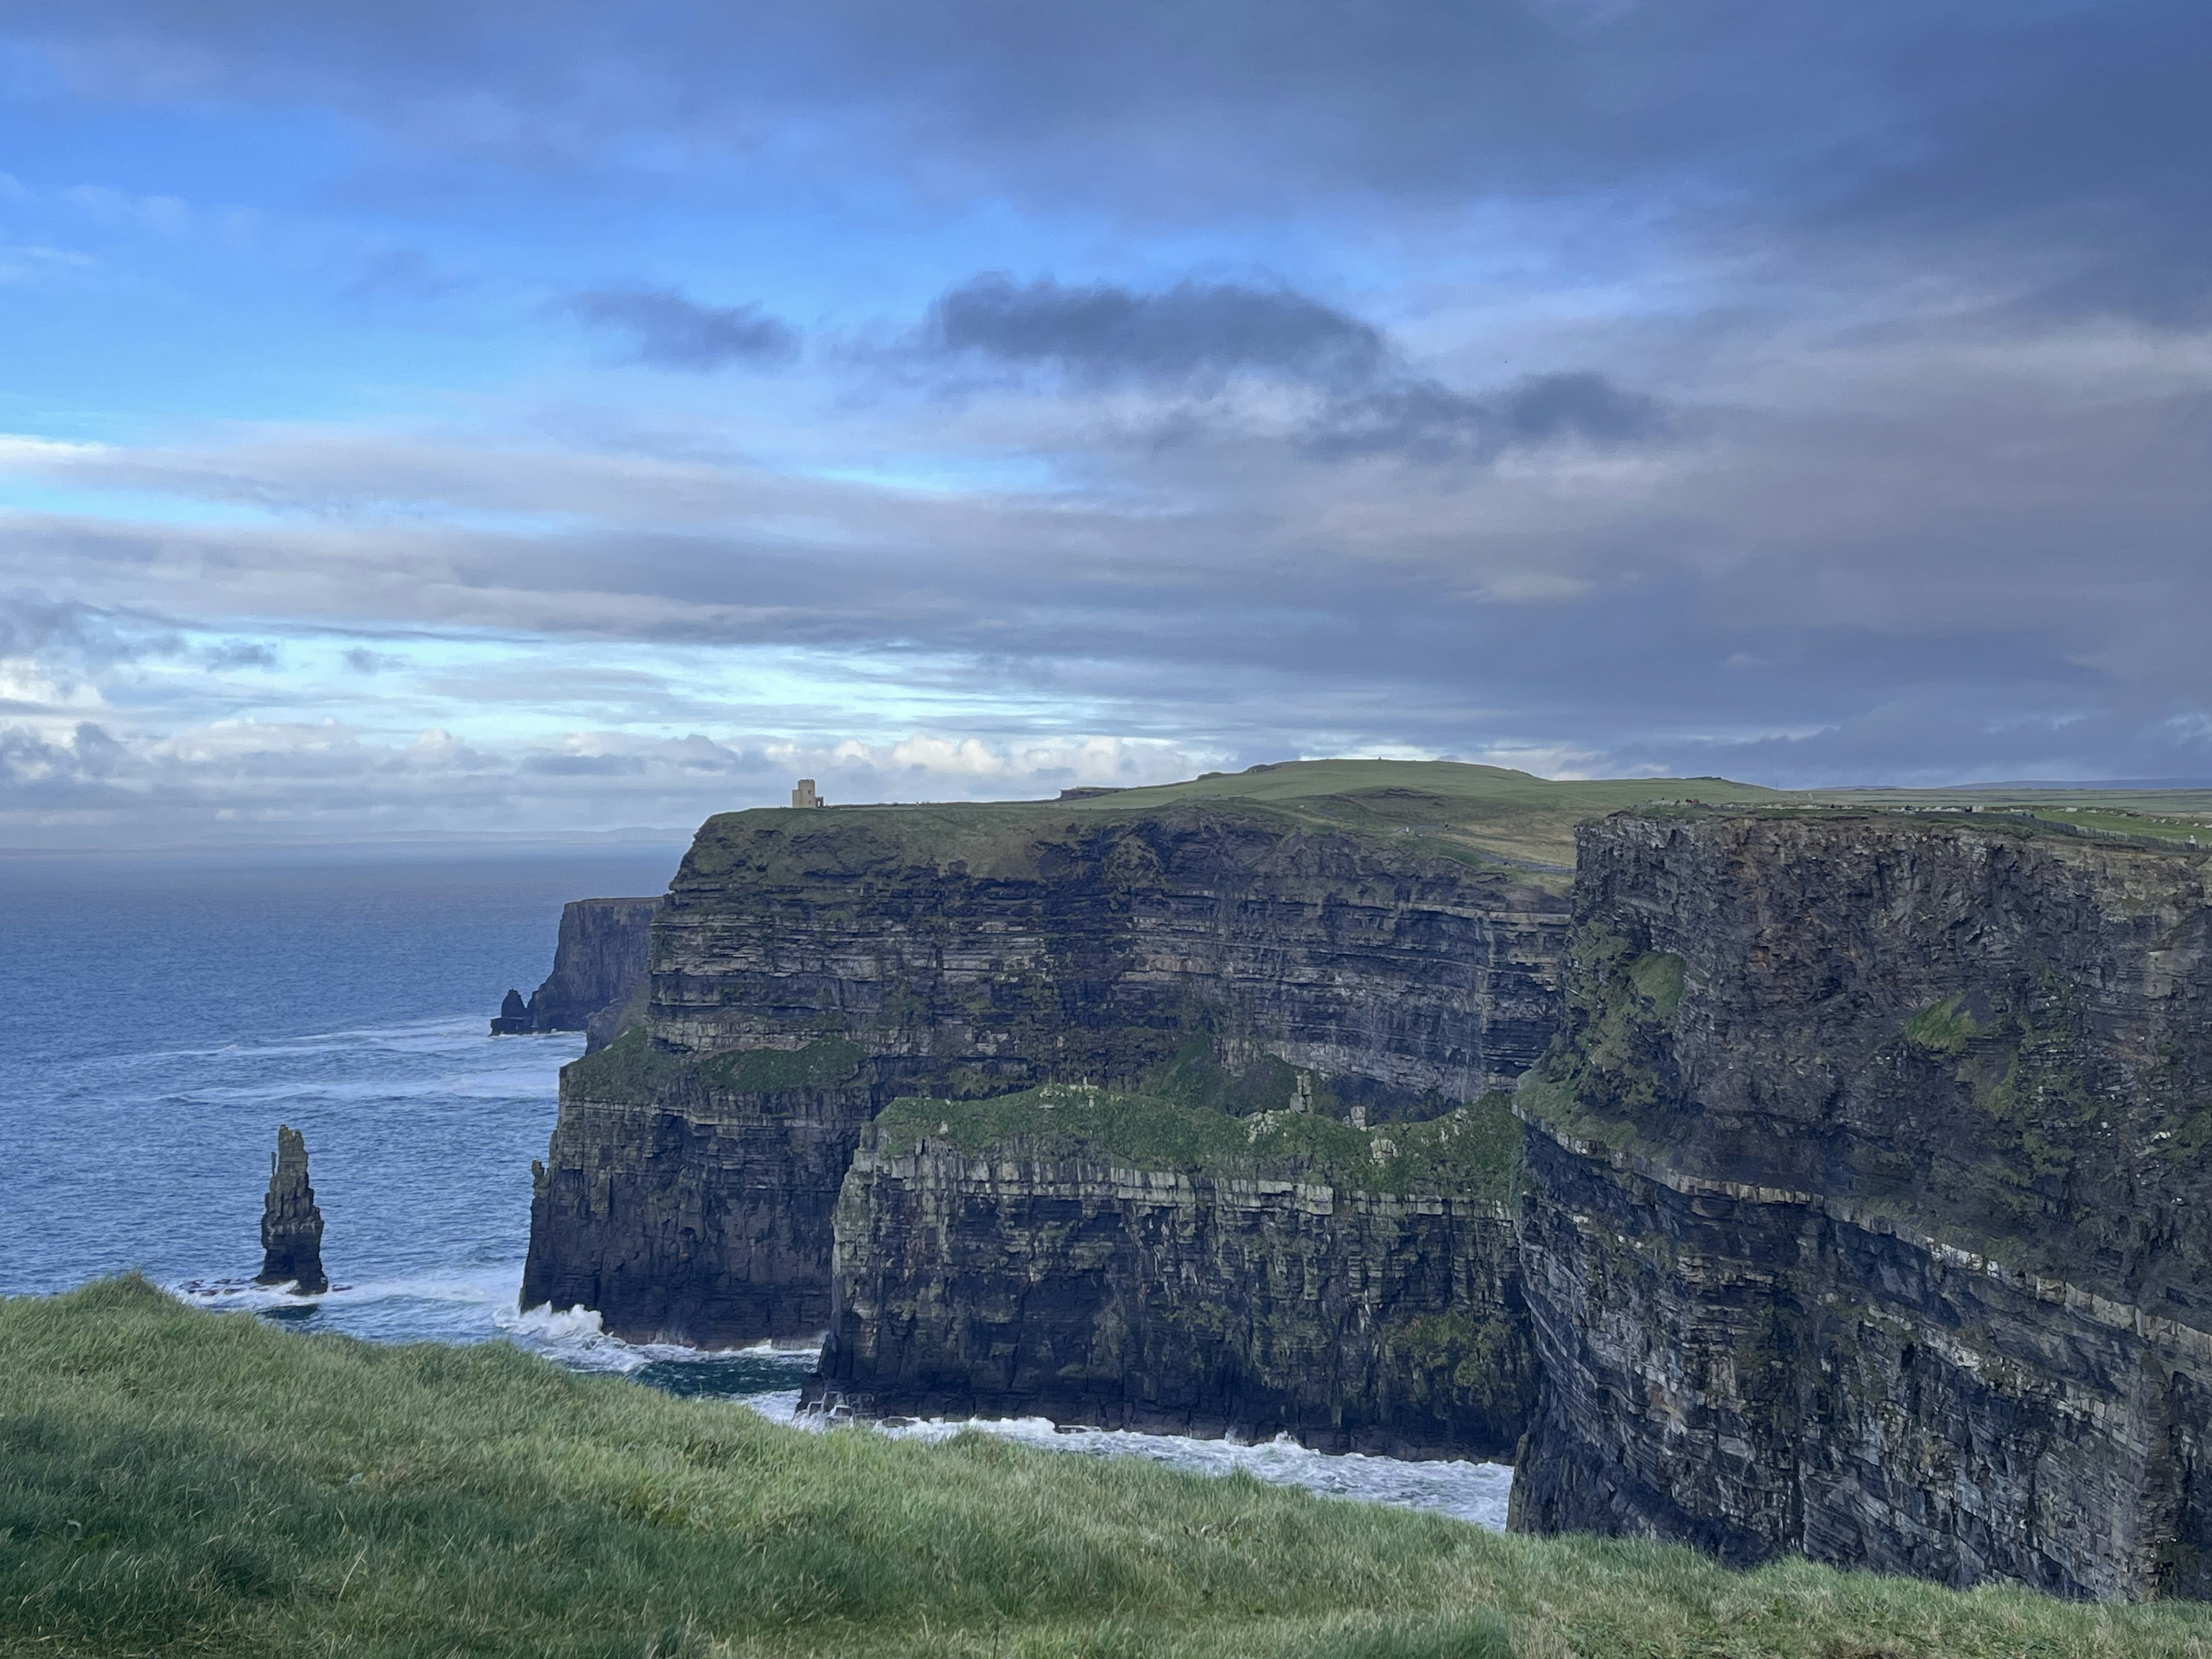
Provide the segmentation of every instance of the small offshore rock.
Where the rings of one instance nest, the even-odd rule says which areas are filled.
[[[256,1283],[269,1285],[291,1283],[299,1295],[320,1295],[329,1288],[319,1251],[325,1225],[309,1181],[308,1157],[302,1135],[288,1125],[280,1125],[260,1235],[265,1259]]]
[[[510,988],[502,1001],[500,1014],[490,1021],[490,1035],[510,1035],[530,1034],[535,1028],[535,1021],[518,988]]]

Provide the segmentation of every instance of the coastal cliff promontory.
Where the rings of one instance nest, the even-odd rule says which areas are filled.
[[[1476,810],[1516,823],[1494,799],[1395,787],[1422,768],[1360,763],[1349,790],[1309,787],[1296,799],[1160,790],[1068,803],[761,811],[717,817],[702,829],[654,920],[643,1023],[563,1073],[560,1121],[537,1181],[525,1302],[594,1307],[616,1333],[718,1346],[830,1328],[833,1209],[866,1127],[894,1098],[976,1099],[1060,1082],[1129,1090],[1195,1046],[1225,1092],[1323,1085],[1348,1122],[1433,1117],[1510,1084],[1542,1053],[1553,1030],[1566,912],[1564,875],[1469,843],[1460,830]],[[1539,781],[1471,766],[1445,769],[1494,792]]]
[[[514,992],[493,1027],[495,1034],[585,1030],[589,1048],[595,1051],[642,1018],[652,921],[659,900],[655,896],[573,900],[562,908],[552,970],[524,1006]]]

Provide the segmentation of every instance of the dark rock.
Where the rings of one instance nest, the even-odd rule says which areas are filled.
[[[490,1021],[490,1035],[528,1034],[535,1030],[535,1024],[518,989],[510,988],[503,1000],[500,1014]]]
[[[592,1048],[602,1047],[626,1026],[622,1018],[634,999],[641,1015],[653,917],[658,897],[584,899],[563,906],[553,970],[529,1000],[527,1029],[538,1031],[586,1030]]]
[[[718,1345],[821,1333],[829,1327],[833,1207],[865,1126],[901,1094],[991,1095],[1053,1080],[1130,1083],[1196,1042],[1236,1071],[1258,1058],[1310,1072],[1370,1119],[1430,1115],[1510,1082],[1541,1053],[1553,1029],[1565,904],[1554,890],[1515,872],[1439,856],[1401,842],[1304,830],[1267,812],[1208,803],[1117,813],[1036,805],[746,812],[712,819],[698,836],[653,925],[653,966],[642,1027],[563,1073],[561,1118],[536,1189],[525,1303],[596,1307],[617,1334]],[[841,1061],[799,1084],[747,1073],[758,1057],[804,1053]]]
[[[2203,1595],[2212,1589],[2212,867],[2200,855],[2113,847],[1972,819],[1644,812],[1584,827],[1565,1024],[1558,1048],[1516,1098],[1531,1127],[1521,1260],[1545,1380],[1514,1489],[1515,1525],[1684,1539],[1742,1564],[1784,1555],[1932,1577],[1955,1586],[2006,1580],[2069,1596]]]
[[[808,1399],[861,1416],[1046,1416],[1055,1421],[1258,1440],[1285,1431],[1316,1448],[1401,1455],[1511,1456],[1534,1400],[1534,1362],[1520,1304],[1511,1212],[1503,1201],[1435,1193],[1366,1193],[1309,1181],[1134,1166],[1126,1160],[1050,1160],[928,1141],[900,1153],[862,1149],[845,1182],[836,1218],[836,1272],[830,1334]]]
[[[302,1136],[289,1126],[280,1126],[260,1233],[265,1259],[256,1282],[267,1285],[292,1284],[299,1295],[319,1295],[329,1289],[319,1251],[325,1225],[309,1182],[308,1157]]]

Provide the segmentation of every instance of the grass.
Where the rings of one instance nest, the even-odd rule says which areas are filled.
[[[797,1049],[752,1049],[717,1055],[700,1066],[702,1079],[714,1085],[738,1092],[769,1092],[832,1086],[853,1079],[868,1058],[867,1050],[841,1037],[822,1038]]]
[[[0,1301],[0,1655],[684,1656],[1358,1656],[1364,1659],[2205,1659],[2212,1651],[2212,1610],[2178,1606],[2092,1608],[2002,1589],[1966,1594],[1794,1563],[1733,1574],[1678,1547],[1501,1537],[1443,1518],[1334,1502],[1248,1480],[1185,1475],[1134,1460],[1088,1461],[969,1435],[935,1448],[852,1430],[819,1437],[769,1424],[734,1403],[678,1400],[613,1379],[575,1376],[505,1346],[383,1347],[185,1309],[134,1277],[52,1298]]]
[[[876,1120],[877,1146],[888,1154],[904,1152],[925,1138],[950,1140],[965,1152],[996,1152],[1047,1159],[1111,1160],[1141,1168],[1310,1181],[1362,1192],[1441,1194],[1494,1202],[1508,1198],[1517,1174],[1520,1128],[1505,1095],[1498,1092],[1426,1122],[1390,1122],[1366,1130],[1317,1113],[1273,1109],[1243,1117],[1157,1096],[1075,1085],[1050,1085],[1018,1093],[961,1102],[914,1096],[893,1102]]]
[[[771,883],[810,880],[823,872],[890,878],[902,866],[963,865],[976,874],[1030,874],[1039,836],[1114,821],[1181,813],[1251,817],[1279,828],[1347,834],[1386,842],[1398,850],[1480,865],[1535,866],[1537,884],[1559,887],[1574,856],[1574,828],[1578,822],[1659,798],[1751,803],[1796,799],[1772,790],[1717,779],[1552,781],[1509,769],[1449,762],[1330,760],[1281,763],[1167,785],[1111,791],[1075,801],[907,805],[805,811],[765,809],[717,816],[702,827],[678,883],[713,884],[741,873]]]
[[[1329,759],[1275,763],[1158,786],[1110,790],[1073,801],[945,804],[835,808],[821,812],[765,808],[710,818],[686,863],[687,879],[711,883],[742,871],[771,879],[810,879],[823,872],[890,876],[903,866],[963,864],[977,874],[1029,874],[1038,838],[1073,826],[1184,811],[1260,818],[1277,826],[1385,841],[1399,850],[1494,867],[1519,867],[1524,882],[1562,892],[1574,860],[1576,825],[1617,811],[1661,802],[1735,806],[2016,810],[2033,812],[2051,824],[2092,828],[2185,847],[2192,836],[2212,848],[2212,791],[1990,786],[1960,789],[1864,789],[1789,792],[1714,777],[1551,780],[1506,768],[1451,762]]]

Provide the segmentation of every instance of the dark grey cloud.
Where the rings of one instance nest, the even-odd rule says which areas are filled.
[[[704,372],[736,365],[760,367],[787,363],[797,355],[799,341],[797,331],[755,306],[714,307],[699,304],[672,289],[651,288],[599,289],[577,295],[571,304],[576,315],[590,325],[625,335],[633,360],[656,367]]]
[[[1321,393],[1321,409],[1301,441],[1306,453],[1327,459],[1386,455],[1423,465],[1489,462],[1509,450],[1570,440],[1607,447],[1664,438],[1674,429],[1674,416],[1656,399],[1586,369],[1526,376],[1502,388],[1468,392],[1406,370],[1394,343],[1375,325],[1291,289],[1186,281],[1151,291],[1106,282],[1078,285],[1045,277],[1024,283],[989,272],[957,285],[936,301],[923,337],[946,357],[1056,371],[1081,391],[1131,382],[1175,390],[1245,371],[1307,386]],[[1218,440],[1219,416],[1184,409],[1170,416],[1150,440],[1165,445]]]
[[[208,648],[204,656],[209,666],[218,671],[246,668],[273,670],[280,665],[276,653],[267,646],[248,641],[230,641]]]
[[[941,350],[1015,365],[1045,367],[1092,383],[1137,380],[1169,383],[1249,369],[1335,386],[1359,385],[1374,378],[1388,349],[1380,330],[1343,312],[1290,289],[1187,281],[1149,293],[1109,283],[1065,285],[1049,277],[1018,283],[1005,274],[988,272],[945,293],[934,307],[928,334]]]
[[[1673,418],[1656,399],[1620,387],[1602,374],[1584,371],[1530,376],[1501,390],[1480,393],[1461,392],[1431,379],[1401,379],[1338,400],[1330,406],[1308,440],[1313,453],[1330,459],[1389,454],[1427,464],[1487,461],[1512,448],[1571,439],[1602,447],[1662,438],[1673,429]]]
[[[20,588],[0,595],[0,658],[16,657],[88,670],[155,657],[176,655],[185,649],[183,639],[169,626],[126,611],[95,606],[74,599],[55,599],[39,589]]]

